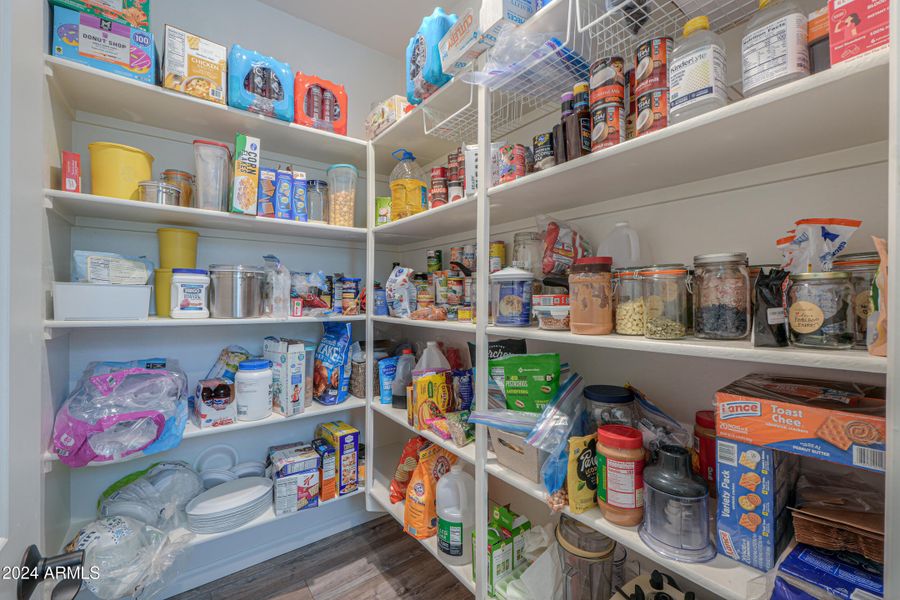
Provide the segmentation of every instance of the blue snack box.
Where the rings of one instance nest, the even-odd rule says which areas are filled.
[[[791,503],[799,469],[799,456],[720,438],[717,442],[717,548],[720,553],[763,571],[773,568],[780,554],[792,537],[792,520],[787,505]]]
[[[293,181],[291,172],[284,170],[278,170],[276,174],[275,185],[275,194],[273,202],[274,206],[274,217],[281,219],[291,220],[292,216],[292,191]]]
[[[292,220],[303,222],[308,222],[307,201],[307,185],[306,174],[295,170],[292,174],[292,192],[291,215]]]
[[[53,10],[54,16],[51,45],[51,51],[53,55],[115,74],[152,84],[156,83],[156,57],[153,34],[149,32],[111,21],[86,13],[81,13],[65,8],[55,6]]]
[[[257,202],[257,216],[271,217],[275,217],[275,185],[277,173],[276,169],[261,167],[259,173],[259,184]]]
[[[245,49],[236,44],[230,49],[227,62],[228,84],[228,105],[233,107],[292,122],[294,114],[294,92],[293,75],[290,65],[254,51]]]
[[[842,600],[856,599],[866,593],[882,598],[884,593],[883,580],[883,567],[858,555],[824,550],[801,544],[792,549],[779,566],[779,572],[818,588]]]

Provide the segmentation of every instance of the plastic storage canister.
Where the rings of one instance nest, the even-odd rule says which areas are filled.
[[[688,270],[682,266],[651,267],[640,271],[644,308],[644,336],[651,339],[679,339],[685,336],[688,326]]]
[[[172,169],[168,169],[161,173],[160,178],[163,182],[178,187],[180,191],[179,205],[183,207],[191,207],[193,202],[193,198],[194,176],[188,172]]]
[[[201,319],[210,317],[207,302],[207,295],[210,279],[207,271],[202,269],[187,269],[177,268],[172,270],[170,304],[170,317],[177,319]]]
[[[227,207],[229,187],[231,172],[231,153],[228,146],[219,142],[203,140],[193,140],[196,175],[196,189],[195,208],[224,211]]]
[[[330,200],[328,196],[328,183],[321,180],[309,180],[307,183],[307,196],[308,218],[309,222],[324,223],[328,223],[330,216]]]
[[[559,559],[562,575],[564,591],[561,597],[567,600],[589,600],[610,598],[612,593],[614,553],[617,546],[615,542],[589,526],[563,513],[556,528],[556,539],[558,543]]]
[[[263,419],[271,415],[273,403],[273,375],[270,361],[262,359],[254,359],[240,362],[235,377],[235,395],[239,421],[255,421]]]
[[[621,425],[605,425],[598,427],[597,450],[598,504],[604,517],[613,524],[623,526],[634,526],[640,524],[643,518],[644,509],[643,488],[643,472],[645,460],[641,432],[635,428]]]
[[[571,311],[570,316],[570,327],[573,334],[602,335],[613,333],[611,257],[589,257],[577,259],[570,269],[569,282]]]
[[[872,252],[867,252],[842,255],[833,261],[833,271],[849,272],[851,284],[853,288],[853,309],[856,321],[856,328],[855,345],[860,348],[866,348],[867,318],[873,308],[871,292],[873,283],[876,277],[880,261],[878,253]]]
[[[160,267],[168,269],[181,268],[195,269],[196,265],[198,231],[176,228],[161,228],[157,230],[159,249]]]
[[[662,556],[681,562],[705,562],[715,557],[716,551],[709,538],[708,490],[703,479],[691,473],[689,452],[684,447],[672,445],[665,445],[660,448],[658,461],[644,470],[645,517],[639,532],[641,539],[651,548]]]
[[[721,38],[709,29],[709,19],[705,16],[698,16],[688,21],[683,28],[683,37],[676,45],[669,66],[669,124],[677,123],[727,105],[726,54],[725,47]]]
[[[512,266],[532,272],[536,280],[540,281],[543,277],[542,268],[542,244],[543,242],[541,234],[537,232],[519,232],[514,235]]]
[[[635,267],[618,270],[613,275],[613,285],[615,320],[615,332],[620,335],[644,335],[644,310],[641,280],[639,274],[640,270],[647,267]]]
[[[853,290],[850,281],[849,272],[830,272],[802,273],[790,275],[791,284],[787,293],[788,327],[791,345],[801,347],[843,349],[852,348],[855,338],[855,318],[852,305]]]
[[[142,181],[151,179],[154,157],[148,153],[140,149],[124,145],[107,142],[95,142],[88,145],[91,161],[92,192],[96,195],[135,200],[139,198],[138,183]]]
[[[454,464],[448,473],[441,477],[436,488],[435,498],[438,521],[437,547],[440,560],[449,565],[460,566],[472,563],[472,546],[471,542],[475,519],[475,508],[474,504],[475,484],[474,479],[464,471],[461,464]]]
[[[742,40],[742,71],[743,93],[745,97],[755,95],[809,75],[808,33],[807,16],[794,0],[785,0],[773,2],[769,0],[759,0],[759,10],[748,22]]]
[[[636,409],[633,394],[629,389],[620,386],[608,385],[591,385],[584,388],[583,395],[594,421],[598,426],[607,425],[624,425],[632,427],[636,426]]]
[[[740,339],[746,337],[750,330],[750,293],[749,270],[746,252],[698,255],[694,257],[694,273],[691,279],[691,289],[693,297],[693,326],[695,336],[699,338],[716,339]]]
[[[348,227],[354,227],[355,194],[358,176],[358,171],[355,166],[348,164],[336,164],[329,167],[326,172],[328,180],[330,204],[329,211],[329,224]]]
[[[711,410],[703,410],[695,412],[695,422],[693,432],[693,445],[691,451],[691,467],[693,472],[705,480],[711,497],[715,497],[717,488],[716,471],[716,431],[715,412]]]
[[[494,323],[498,326],[527,327],[531,324],[533,273],[514,267],[508,267],[490,275],[491,287],[491,307]]]

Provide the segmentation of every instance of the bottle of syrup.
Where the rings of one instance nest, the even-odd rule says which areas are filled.
[[[567,92],[561,95],[561,115],[560,122],[553,127],[554,152],[557,166],[567,161],[566,141],[566,135],[565,124],[568,117],[573,114],[573,108],[574,96],[572,92]]]
[[[589,103],[589,85],[586,81],[575,84],[573,91],[573,112],[564,119],[567,160],[571,160],[591,153],[591,119]]]

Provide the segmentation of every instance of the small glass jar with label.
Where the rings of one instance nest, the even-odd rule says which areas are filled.
[[[859,253],[842,255],[833,261],[833,271],[850,272],[850,281],[853,288],[853,308],[856,324],[855,346],[859,348],[866,348],[867,324],[868,316],[873,308],[871,292],[873,283],[876,277],[880,261],[878,253],[874,252]]]
[[[644,309],[644,336],[651,339],[680,339],[685,336],[689,325],[689,312],[688,295],[689,279],[688,270],[683,266],[666,266],[652,267],[640,271]]]
[[[797,273],[790,276],[791,284],[787,293],[788,327],[791,345],[799,347],[841,349],[848,349],[853,346],[855,337],[855,319],[853,311],[853,290],[848,272]]]

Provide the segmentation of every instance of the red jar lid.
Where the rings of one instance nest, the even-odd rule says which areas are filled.
[[[575,273],[586,273],[611,272],[612,268],[612,257],[583,257],[575,260],[570,272]]]
[[[642,434],[635,428],[623,425],[603,425],[598,428],[598,443],[614,448],[629,449],[638,449],[642,447]]]
[[[715,412],[711,410],[703,410],[701,411],[697,411],[695,415],[695,424],[701,427],[709,429],[715,429],[716,424],[715,417]]]

